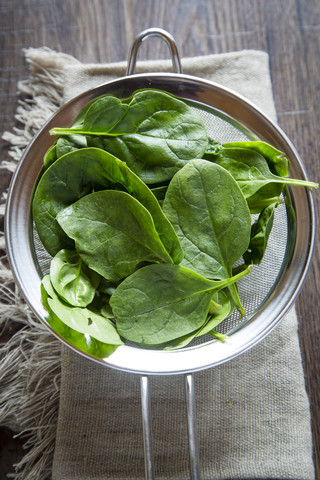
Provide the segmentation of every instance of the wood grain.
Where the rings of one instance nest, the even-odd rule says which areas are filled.
[[[83,62],[112,62],[126,59],[129,47],[135,36],[144,29],[153,26],[165,28],[175,36],[182,57],[249,49],[263,50],[269,52],[271,73],[279,124],[291,139],[302,157],[310,177],[317,182],[320,178],[319,156],[320,152],[320,5],[319,0],[96,0],[2,0],[0,7],[0,131],[12,130],[15,124],[14,115],[17,103],[16,82],[28,76],[28,67],[24,62],[23,48],[44,46],[71,54]],[[317,478],[320,478],[320,332],[319,328],[320,256],[318,235],[311,269],[297,302],[297,308],[300,320],[299,331],[305,374],[307,392],[310,398]],[[139,58],[167,58],[166,46],[153,39],[141,48]],[[1,172],[0,183],[1,192],[8,186],[9,175]],[[3,141],[0,146],[1,159],[7,158],[7,146]],[[316,191],[315,200],[319,206],[320,193]]]

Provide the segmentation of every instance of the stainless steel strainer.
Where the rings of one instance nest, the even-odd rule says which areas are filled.
[[[125,98],[140,88],[150,88],[164,90],[187,100],[201,115],[211,137],[220,142],[226,142],[258,139],[269,143],[285,153],[291,163],[290,177],[308,179],[305,170],[297,152],[281,129],[252,104],[237,94],[219,85],[183,74],[175,42],[171,35],[161,29],[149,29],[138,36],[129,54],[127,76],[87,91],[65,105],[43,126],[27,148],[12,179],[8,197],[5,222],[7,249],[14,277],[27,302],[38,317],[59,340],[86,357],[115,369],[140,374],[146,463],[146,479],[153,479],[152,443],[148,381],[148,375],[185,374],[188,411],[188,420],[191,466],[191,478],[200,479],[192,373],[221,364],[246,351],[265,337],[277,324],[294,303],[306,275],[312,255],[315,231],[315,215],[311,191],[300,187],[289,190],[284,196],[284,203],[277,208],[272,232],[263,262],[239,283],[239,294],[247,313],[241,321],[235,314],[220,324],[220,331],[229,335],[229,341],[224,344],[206,337],[180,350],[166,351],[143,349],[128,345],[120,346],[109,358],[99,359],[79,351],[58,335],[46,321],[46,313],[41,303],[40,292],[40,280],[48,268],[48,258],[37,238],[33,225],[30,207],[35,186],[41,172],[44,154],[53,142],[48,130],[56,126],[70,126],[82,107],[94,98],[106,93]],[[153,35],[160,36],[169,45],[175,73],[155,73],[133,74],[138,48],[143,40]]]

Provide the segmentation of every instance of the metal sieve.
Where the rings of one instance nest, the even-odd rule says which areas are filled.
[[[120,347],[108,358],[100,359],[81,352],[56,333],[46,321],[46,313],[41,303],[40,290],[40,278],[47,272],[50,259],[39,242],[32,223],[31,204],[35,186],[42,170],[43,156],[53,142],[48,130],[56,126],[66,127],[71,125],[81,108],[94,98],[106,93],[125,98],[140,88],[150,88],[164,90],[186,100],[201,116],[206,126],[209,136],[222,143],[247,140],[263,140],[284,152],[291,162],[290,177],[308,179],[301,159],[290,141],[280,128],[250,102],[228,89],[214,83],[181,73],[181,65],[175,42],[171,35],[160,29],[150,29],[141,33],[136,39],[130,51],[126,76],[99,86],[80,95],[61,108],[38,132],[26,150],[11,181],[6,209],[5,226],[8,256],[16,282],[30,307],[37,316],[60,341],[84,356],[112,368],[141,375],[141,390],[147,479],[154,478],[153,467],[148,375],[185,374],[186,382],[191,469],[191,478],[200,479],[200,472],[196,431],[195,408],[192,373],[221,364],[248,350],[265,337],[277,324],[294,303],[305,278],[312,256],[315,232],[315,214],[311,191],[301,187],[290,189],[283,196],[284,202],[276,210],[273,228],[263,262],[246,277],[239,282],[239,294],[247,313],[241,322],[236,314],[225,320],[219,327],[220,331],[229,335],[229,340],[223,344],[207,336],[196,341],[189,346],[177,351],[165,351],[137,348],[129,344]],[[155,73],[133,74],[140,42],[151,36],[158,36],[165,40],[169,47],[175,73]]]

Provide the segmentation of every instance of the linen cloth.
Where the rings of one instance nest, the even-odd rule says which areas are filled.
[[[281,479],[314,480],[309,404],[305,388],[297,330],[297,317],[293,308],[271,334],[251,350],[223,365],[195,374],[196,401],[202,478],[207,480],[220,479]],[[139,379],[137,375],[114,371],[90,361],[62,345],[61,350],[61,373],[60,400],[55,448],[53,457],[52,480],[66,480],[144,479],[144,459],[140,404]],[[163,377],[152,377],[150,382],[153,419],[153,432],[156,479],[190,479],[189,469],[186,412],[183,376]],[[244,51],[227,54],[182,59],[183,72],[217,82],[236,91],[253,102],[271,118],[276,119],[267,54],[259,51]],[[59,93],[64,103],[84,90],[125,74],[125,62],[106,65],[84,65],[71,56],[30,48],[28,54],[35,68],[58,73],[63,80]],[[171,62],[167,61],[139,62],[136,71],[171,71]]]
[[[279,479],[312,479],[314,475],[311,457],[312,453],[308,400],[305,392],[297,332],[297,318],[293,309],[273,333],[255,348],[229,363],[195,375],[197,409],[202,478],[207,479]],[[143,447],[140,409],[139,380],[135,375],[112,371],[90,362],[63,347],[62,354],[62,378],[57,438],[53,466],[53,480],[92,479],[138,479],[144,477]],[[186,413],[183,378],[175,377],[153,377],[150,384],[151,390],[156,479],[189,479]],[[268,57],[264,52],[247,51],[220,55],[182,59],[183,72],[216,82],[233,89],[255,103],[269,116],[275,119],[275,111],[268,65]],[[102,65],[83,65],[76,62],[71,62],[63,66],[66,78],[64,97],[65,102],[85,90],[105,81],[124,75],[124,64]],[[136,72],[171,71],[171,62],[138,62]]]

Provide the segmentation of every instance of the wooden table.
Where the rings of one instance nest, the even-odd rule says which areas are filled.
[[[311,179],[320,181],[320,62],[320,0],[83,0],[1,0],[0,5],[0,41],[1,102],[0,131],[11,130],[15,124],[14,115],[17,103],[16,82],[28,76],[28,67],[24,61],[23,48],[45,46],[74,55],[82,62],[112,62],[126,59],[130,43],[139,32],[151,26],[164,28],[172,33],[176,39],[182,57],[249,49],[265,50],[269,53],[274,96],[279,124],[291,139],[301,155]],[[312,266],[297,303],[297,309],[300,320],[299,332],[305,372],[306,386],[310,399],[315,452],[316,478],[320,478],[320,332],[319,328],[320,256],[318,235]],[[168,57],[166,47],[160,42],[151,40],[141,47],[139,58],[155,59]],[[0,180],[1,191],[7,187],[10,176],[2,172]],[[1,145],[1,159],[6,158],[8,147],[3,141]],[[315,201],[319,205],[320,192],[315,192]]]

